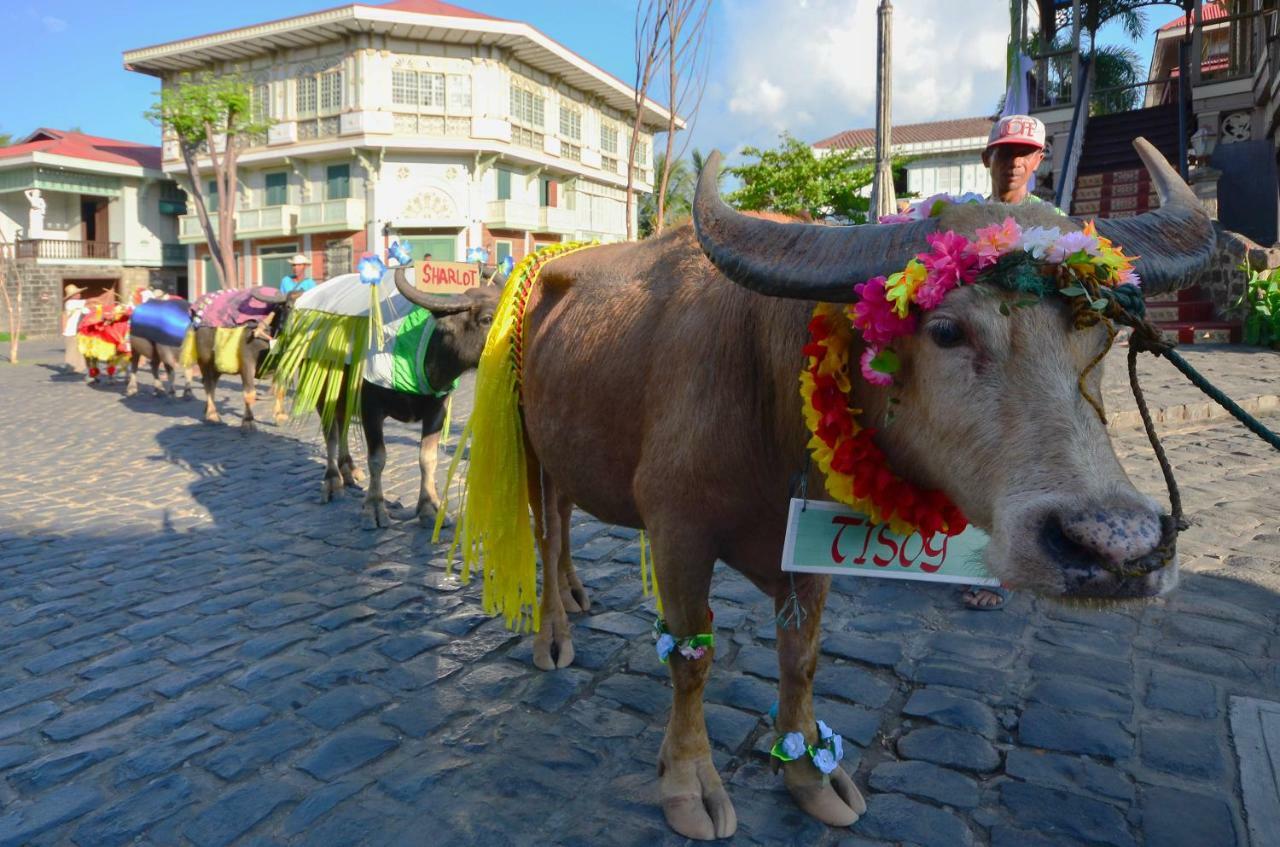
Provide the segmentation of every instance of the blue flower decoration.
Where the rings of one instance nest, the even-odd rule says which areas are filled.
[[[798,732],[789,732],[784,737],[782,741],[782,752],[791,759],[796,759],[804,755],[807,750],[807,745],[802,734]]]
[[[838,761],[843,759],[843,739],[841,735],[837,734],[833,734],[831,741],[831,748],[835,758]]]
[[[370,254],[362,257],[357,264],[357,269],[361,282],[368,285],[376,285],[380,283],[387,269],[385,264],[376,256]]]
[[[837,766],[837,760],[829,750],[823,748],[814,752],[812,759],[815,766],[824,774],[829,774],[835,770]]]
[[[659,658],[663,663],[667,662],[670,654],[676,648],[677,644],[676,639],[669,634],[664,633],[658,637],[655,647]]]
[[[470,263],[487,263],[489,259],[489,252],[483,247],[473,247],[467,249],[466,257],[466,261]]]
[[[515,262],[513,258],[509,255],[499,262],[498,265],[502,272],[508,275],[513,271]]]
[[[390,264],[393,260],[397,266],[407,267],[412,264],[412,256],[408,247],[397,242],[392,243],[387,254],[387,263]]]

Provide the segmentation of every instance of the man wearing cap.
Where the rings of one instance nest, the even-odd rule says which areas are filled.
[[[1029,182],[1043,160],[1046,137],[1046,128],[1038,118],[1025,115],[1008,115],[999,119],[991,129],[987,146],[982,155],[983,164],[990,169],[993,189],[991,199],[1002,203],[1044,202],[1029,191]]]
[[[310,260],[303,254],[299,253],[293,256],[291,260],[291,272],[282,278],[278,288],[282,293],[288,294],[294,292],[301,293],[314,288],[316,284],[309,271]]]
[[[79,373],[84,371],[86,364],[78,348],[77,332],[81,318],[89,312],[87,301],[81,298],[88,289],[68,282],[64,287],[63,323],[62,332],[64,339],[64,373]]]

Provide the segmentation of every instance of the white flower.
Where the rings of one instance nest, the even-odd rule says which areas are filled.
[[[1025,229],[1022,234],[1021,246],[1023,250],[1029,253],[1036,259],[1044,259],[1054,244],[1062,235],[1058,227],[1049,228],[1034,226]]]
[[[832,750],[837,761],[842,760],[843,756],[843,740],[842,736],[838,734],[834,734],[831,741]]]
[[[790,732],[785,735],[782,740],[782,752],[790,759],[796,759],[805,754],[807,747],[803,735],[798,732]]]
[[[824,740],[831,738],[834,734],[830,727],[823,721],[820,718],[817,722],[820,738]]]
[[[1069,232],[1061,237],[1054,245],[1047,257],[1048,262],[1061,263],[1071,256],[1082,251],[1093,256],[1099,255],[1099,243],[1097,238],[1082,232]]]
[[[824,748],[816,751],[813,756],[813,764],[824,774],[829,774],[835,770],[837,766],[837,760],[829,750]]]
[[[666,662],[670,654],[676,647],[676,640],[672,635],[665,633],[658,637],[655,647],[660,660]]]

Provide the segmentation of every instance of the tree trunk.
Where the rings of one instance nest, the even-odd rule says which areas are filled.
[[[196,164],[194,146],[180,138],[179,143],[190,182],[196,213],[203,232],[212,258],[221,277],[221,254],[219,246],[219,240],[212,227],[198,169]]]
[[[17,244],[11,244],[0,234],[0,293],[3,297],[9,320],[8,324],[10,333],[9,346],[9,363],[16,364],[19,360],[19,348],[22,324],[22,281],[18,269]]]
[[[229,115],[223,159],[223,167],[226,181],[227,203],[226,229],[222,246],[224,253],[224,261],[233,269],[231,275],[234,282],[229,283],[228,287],[244,287],[247,281],[240,278],[240,271],[235,258],[235,213],[238,194],[236,137],[231,132],[232,117]]]

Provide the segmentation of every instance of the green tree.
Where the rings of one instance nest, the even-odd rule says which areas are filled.
[[[213,261],[225,288],[240,288],[234,252],[235,210],[237,191],[237,156],[240,149],[269,128],[270,119],[255,119],[251,85],[236,75],[186,74],[162,89],[159,99],[145,115],[177,141],[190,180],[190,191]],[[212,169],[219,213],[216,233],[211,221],[198,159],[206,155]]]
[[[816,219],[831,217],[861,222],[866,219],[870,199],[861,195],[873,180],[873,161],[848,150],[833,150],[822,156],[817,156],[809,145],[787,133],[782,133],[778,148],[766,150],[750,147],[743,149],[743,155],[757,160],[725,170],[742,181],[741,188],[729,195],[728,200],[743,210],[768,210]]]
[[[676,159],[672,163],[668,177],[668,184],[662,216],[664,226],[670,226],[679,222],[691,214],[694,189],[696,184],[694,174],[688,162],[682,159]],[[638,211],[640,237],[644,238],[661,231],[657,224],[659,212],[658,194],[656,190],[641,199]],[[657,153],[655,159],[655,173],[662,173],[665,168],[665,154]]]
[[[0,132],[0,147],[7,147],[12,145],[12,137],[11,133],[4,132]]]

